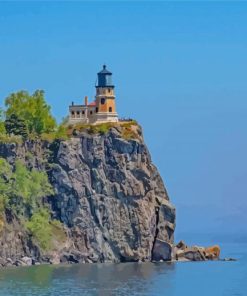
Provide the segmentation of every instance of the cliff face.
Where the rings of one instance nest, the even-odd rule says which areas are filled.
[[[138,139],[126,140],[122,137],[121,127],[113,127],[105,134],[97,134],[91,135],[85,132],[68,140],[49,144],[45,142],[28,142],[21,145],[13,144],[0,144],[0,157],[4,157],[12,165],[16,159],[23,159],[28,167],[47,171],[49,179],[55,190],[55,196],[46,198],[45,202],[49,204],[53,218],[60,220],[63,224],[66,235],[63,241],[57,242],[54,238],[54,247],[50,251],[45,253],[40,250],[38,245],[34,243],[26,231],[21,228],[18,218],[6,215],[6,220],[1,233],[1,241],[0,256],[6,261],[8,257],[14,261],[24,256],[32,257],[37,261],[49,261],[53,263],[66,262],[116,262],[162,260],[170,260],[175,222],[175,209],[170,203],[162,180],[156,168],[152,163],[148,150],[144,143],[140,130]]]

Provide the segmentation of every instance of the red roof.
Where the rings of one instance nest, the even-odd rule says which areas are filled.
[[[95,101],[90,103],[89,102],[88,106],[96,106],[96,102]]]

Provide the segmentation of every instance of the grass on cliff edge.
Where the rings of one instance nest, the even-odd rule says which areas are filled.
[[[114,123],[108,122],[110,123],[102,123],[93,125],[80,123],[73,125],[68,125],[68,131],[67,133],[69,137],[72,137],[77,135],[77,133],[84,132],[86,132],[92,135],[100,134],[102,135],[107,134],[110,130],[110,129],[115,127],[119,127],[121,132],[122,137],[127,140],[135,139],[139,139],[140,135],[140,133],[138,133],[138,124],[135,120],[132,120],[128,121],[122,121]]]
[[[107,123],[95,124],[95,125],[79,123],[74,125],[70,124],[66,126],[67,125],[62,125],[55,131],[47,133],[43,133],[39,135],[35,134],[29,134],[27,138],[24,139],[21,135],[14,135],[0,134],[0,143],[6,144],[11,143],[22,144],[26,140],[32,140],[34,141],[40,139],[51,143],[56,140],[66,140],[79,134],[83,132],[87,133],[91,135],[96,135],[98,134],[103,135],[108,133],[111,128],[118,127],[120,128],[122,138],[126,140],[135,140],[139,139],[141,135],[138,123],[134,119],[129,121],[125,121],[113,123]]]

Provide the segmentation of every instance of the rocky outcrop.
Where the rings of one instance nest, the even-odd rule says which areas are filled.
[[[220,247],[217,245],[209,247],[193,246],[190,247],[186,245],[183,241],[180,241],[175,247],[174,245],[172,257],[174,261],[199,261],[214,260],[218,260],[220,255]]]
[[[37,261],[41,258],[39,248],[33,243],[28,234],[23,227],[20,222],[11,215],[11,213],[7,212],[6,219],[4,222],[1,218],[0,229],[0,266],[23,265],[31,265],[27,264],[27,258],[29,258],[29,263],[31,259],[32,264]],[[33,261],[32,258],[36,258]],[[24,258],[24,261],[21,260]]]
[[[175,209],[171,204],[162,180],[156,168],[152,162],[147,148],[143,140],[140,128],[138,126],[138,138],[127,140],[122,135],[122,127],[112,127],[107,133],[99,133],[91,135],[87,132],[80,133],[68,140],[50,143],[39,141],[27,142],[21,145],[15,144],[0,144],[0,157],[4,157],[12,165],[16,159],[23,159],[28,167],[46,171],[55,190],[55,196],[47,197],[45,201],[50,207],[53,218],[59,220],[63,223],[66,237],[63,241],[54,241],[53,249],[45,253],[29,239],[28,235],[21,227],[16,218],[5,222],[2,229],[0,257],[4,258],[5,262],[9,258],[14,261],[29,257],[36,261],[47,261],[52,263],[67,262],[120,262],[162,260],[171,260],[175,223]],[[14,230],[5,234],[7,228],[13,227],[13,222],[17,225]],[[30,263],[26,258],[23,261]],[[12,241],[9,236],[13,236]]]

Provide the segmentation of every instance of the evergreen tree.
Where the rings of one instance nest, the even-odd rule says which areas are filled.
[[[24,138],[27,138],[28,133],[26,124],[24,120],[20,118],[15,114],[11,114],[5,121],[4,126],[5,124],[5,129],[8,134],[20,135]]]

